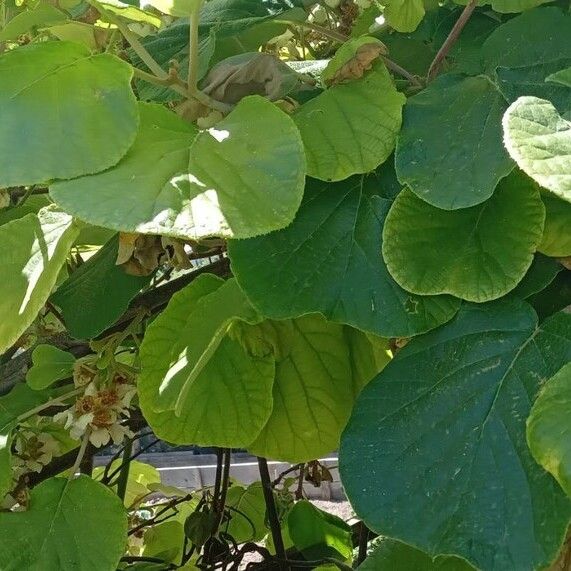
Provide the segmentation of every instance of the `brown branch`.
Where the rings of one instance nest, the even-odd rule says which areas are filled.
[[[97,337],[99,339],[125,329],[140,313],[141,308],[151,314],[155,314],[164,309],[173,295],[204,273],[212,273],[224,277],[229,276],[229,259],[223,258],[169,282],[161,286],[142,293],[135,297],[127,310],[116,322]],[[31,348],[0,365],[0,396],[8,393],[16,384],[25,380],[25,376],[31,365],[33,348]],[[84,356],[92,352],[87,342],[71,338],[69,335],[60,333],[40,341],[70,352],[77,357]]]
[[[460,34],[474,11],[477,4],[477,0],[471,0],[465,7],[449,34],[445,41],[439,50],[431,64],[427,76],[427,82],[432,81],[440,71],[441,66],[451,49],[459,38]]]

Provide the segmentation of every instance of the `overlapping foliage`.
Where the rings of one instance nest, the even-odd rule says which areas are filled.
[[[364,569],[520,571],[547,568],[570,550],[565,536],[571,516],[570,388],[571,334],[571,168],[571,14],[567,1],[505,0],[436,3],[416,0],[153,0],[146,4],[113,0],[4,0],[0,5],[0,262],[0,571],[112,571],[116,569],[237,569],[249,551],[258,551],[268,564],[295,568],[292,557],[316,568],[348,568],[354,559]],[[132,458],[132,445],[147,427],[167,443],[217,447],[220,477],[215,487],[191,494],[162,484],[157,470]],[[317,484],[332,477],[328,468],[315,461],[338,449],[342,482],[363,528],[357,555],[350,526],[302,499],[304,477]],[[299,463],[298,484],[283,476],[270,483],[260,460],[263,484],[231,484],[226,469],[231,448],[243,448],[261,458]],[[115,461],[93,471],[88,465],[94,449],[122,445]]]

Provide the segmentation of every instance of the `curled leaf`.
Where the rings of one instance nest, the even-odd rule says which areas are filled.
[[[276,57],[270,54],[260,53],[245,53],[225,59],[212,68],[204,80],[202,90],[211,97],[219,101],[230,104],[238,103],[243,97],[250,95],[261,95],[274,101],[282,98],[301,84],[300,76],[287,65]]]

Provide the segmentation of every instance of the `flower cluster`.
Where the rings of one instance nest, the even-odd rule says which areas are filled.
[[[111,375],[105,375],[98,370],[92,357],[77,360],[74,367],[74,382],[76,387],[85,389],[83,394],[78,397],[74,405],[66,410],[55,415],[54,421],[63,423],[65,428],[69,429],[71,438],[80,439],[89,430],[89,440],[95,447],[101,447],[112,441],[117,444],[122,442],[126,436],[130,437],[133,433],[122,423],[129,415],[129,409],[132,399],[136,392],[131,375],[125,370],[119,368]]]

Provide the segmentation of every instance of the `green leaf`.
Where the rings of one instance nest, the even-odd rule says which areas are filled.
[[[244,295],[233,278],[227,281],[210,274],[200,276],[192,283],[172,297],[167,307],[148,329],[141,347],[140,355],[143,369],[139,382],[143,384],[150,383],[157,392],[152,408],[157,412],[176,409],[176,416],[180,415],[182,404],[198,376],[221,343],[233,322],[239,320],[251,323],[258,323],[261,319]]]
[[[149,464],[135,460],[131,460],[130,462],[124,501],[125,506],[129,507],[152,491],[154,491],[152,485],[161,483],[161,479],[160,472],[153,466]],[[93,469],[93,478],[98,479],[104,474],[105,466],[98,466]],[[110,475],[122,465],[121,459],[112,460],[109,470]]]
[[[453,321],[433,332],[412,340],[361,393],[341,442],[340,461],[342,481],[356,513],[376,532],[412,544],[431,556],[454,553],[481,569],[494,570],[535,569],[547,566],[554,559],[563,540],[571,512],[571,503],[534,461],[525,443],[525,423],[533,400],[543,381],[571,359],[571,315],[559,314],[537,327],[537,317],[528,304],[516,300],[464,306]]]
[[[0,226],[0,257],[3,261],[3,272],[4,278],[0,283],[0,315],[10,317],[0,320],[0,353],[11,347],[34,320],[48,298],[69,251],[79,231],[71,216],[57,210],[50,206],[41,210],[38,215],[30,214]]]
[[[32,389],[37,390],[45,389],[57,381],[67,378],[72,376],[75,359],[74,355],[68,352],[51,345],[41,344],[35,347],[32,353],[32,366],[26,374],[26,382]]]
[[[501,118],[507,106],[504,99],[491,82],[483,76],[472,77],[450,74],[438,78],[419,94],[409,99],[404,111],[403,127],[398,140],[396,154],[396,170],[400,182],[409,186],[416,195],[436,207],[448,210],[466,208],[483,202],[491,196],[498,182],[513,170],[513,164],[502,143]]]
[[[532,407],[527,423],[527,439],[530,450],[537,462],[555,477],[567,495],[571,497],[571,452],[569,436],[571,429],[570,419],[571,403],[571,362],[563,367],[550,379],[546,383]]]
[[[275,378],[273,388],[273,409],[270,417],[256,440],[247,447],[250,452],[259,456],[295,463],[319,458],[337,448],[340,435],[350,414],[355,396],[356,386],[363,385],[375,374],[374,369],[366,372],[367,380],[354,379],[352,348],[346,337],[346,327],[329,322],[319,315],[308,315],[294,320],[268,322],[273,329],[277,348]]]
[[[200,8],[204,0],[146,0],[146,3],[152,6],[163,13],[171,15],[175,17],[187,17],[197,12]]]
[[[36,214],[43,208],[50,205],[52,203],[46,195],[31,195],[24,203],[14,207],[0,210],[0,225],[2,225],[31,213]]]
[[[69,212],[86,221],[118,230],[196,239],[213,235],[243,238],[265,233],[285,226],[294,218],[303,194],[304,162],[301,139],[291,119],[268,101],[258,96],[244,98],[232,113],[214,127],[196,135],[196,129],[159,105],[141,104],[141,129],[133,147],[117,166],[102,173],[53,184],[50,189],[51,197]],[[158,156],[163,157],[158,166],[154,158]],[[272,135],[279,132],[279,139]]]
[[[167,307],[147,330],[140,352],[142,368],[138,383],[141,407],[146,418],[157,435],[170,442],[229,447],[244,447],[256,437],[269,417],[272,407],[271,393],[274,376],[274,362],[271,356],[249,356],[238,342],[225,336],[229,328],[236,320],[255,322],[260,320],[232,279],[226,282],[207,273],[173,296]],[[211,414],[213,410],[224,411],[220,416]]]
[[[48,4],[40,4],[33,9],[24,11],[18,14],[8,22],[0,32],[0,42],[5,42],[11,40],[16,40],[22,35],[39,26],[48,26],[56,23],[65,21],[68,19],[65,13]]]
[[[288,527],[295,547],[309,560],[318,560],[331,557],[345,561],[352,558],[353,548],[351,527],[340,518],[318,508],[308,501],[303,500],[296,503],[288,515]]]
[[[134,140],[138,124],[138,113],[134,96],[130,88],[132,69],[130,65],[109,54],[91,55],[86,47],[66,42],[43,42],[4,52],[0,58],[0,186],[15,186],[46,182],[56,178],[69,178],[100,171],[113,165],[124,155]]]
[[[493,9],[494,10],[502,14],[506,14],[522,12],[541,5],[550,0],[492,0],[490,3]]]
[[[387,159],[394,149],[397,135],[401,125],[401,110],[406,98],[395,89],[391,76],[383,64],[378,62],[363,77],[345,84],[335,85],[303,105],[293,116],[302,136],[307,158],[307,172],[309,176],[324,180],[342,180],[353,174],[365,173],[374,169]]]
[[[47,400],[45,393],[38,392],[31,389],[26,384],[17,384],[8,394],[0,397],[0,500],[9,491],[12,485],[11,456],[12,435],[11,432],[16,427],[19,416],[35,408]]]
[[[570,58],[562,59],[523,67],[513,68],[498,67],[496,73],[499,89],[509,103],[516,101],[521,96],[532,96],[549,100],[559,111],[564,112],[571,108],[571,89],[559,84],[546,81],[550,74],[571,62]]]
[[[552,194],[547,192],[542,194],[542,198],[546,211],[546,217],[542,241],[538,247],[538,250],[548,256],[561,257],[571,256],[571,206],[568,202],[561,200]]]
[[[75,271],[71,275],[51,296],[50,301],[60,309],[65,321],[68,332],[74,337],[80,339],[90,339],[95,337],[118,319],[126,310],[132,298],[149,283],[151,276],[141,277],[127,274],[123,267],[116,265],[118,246],[118,235],[116,235]]]
[[[459,301],[449,297],[423,297],[411,295],[396,284],[388,272],[381,257],[382,227],[391,202],[377,195],[379,182],[376,177],[357,176],[339,183],[328,183],[308,179],[303,202],[293,223],[285,229],[262,237],[228,243],[234,275],[253,304],[266,316],[276,319],[296,317],[313,312],[320,312],[329,319],[386,337],[409,337],[433,328],[449,320],[459,308]]]
[[[509,153],[523,171],[543,186],[565,201],[571,202],[571,123],[561,117],[551,102],[533,97],[521,97],[509,107],[503,118],[504,140]]]
[[[107,11],[113,14],[134,22],[149,24],[157,28],[161,28],[161,19],[156,15],[139,8],[138,6],[123,2],[120,0],[95,0],[95,5],[102,8],[101,12]]]
[[[552,74],[546,78],[546,81],[557,83],[567,87],[571,87],[571,67],[564,69],[560,70]]]
[[[124,551],[127,538],[127,517],[119,498],[104,486],[85,476],[69,481],[63,478],[50,478],[32,489],[29,509],[24,512],[0,512],[0,568],[4,571],[103,571],[115,571]]]
[[[272,408],[272,387],[274,376],[274,360],[270,357],[253,357],[246,354],[238,342],[224,337],[213,352],[182,394],[178,402],[177,415],[171,409],[160,413],[153,409],[159,399],[161,377],[156,376],[157,365],[152,372],[144,372],[138,381],[140,403],[144,416],[157,436],[172,443],[241,448],[247,446],[259,433],[270,415]],[[145,335],[144,344],[156,343],[158,350],[167,346],[166,323],[164,323],[163,337],[158,338],[158,329]],[[147,349],[143,363],[143,371],[149,368],[150,353]],[[185,334],[184,330],[173,327],[172,332]],[[167,339],[170,344],[175,342],[172,336]],[[186,378],[189,371],[180,369]]]
[[[543,7],[529,10],[498,27],[488,38],[482,47],[481,53],[485,68],[489,71],[493,71],[496,67],[501,66],[510,68],[534,65],[564,58],[571,58],[571,44],[568,40],[571,33],[571,16],[557,7]]]
[[[410,545],[388,538],[382,538],[376,545],[365,561],[358,567],[358,571],[377,571],[381,570],[394,571],[469,571],[475,569],[462,559],[456,557],[442,556],[432,557]]]
[[[466,209],[451,211],[440,210],[424,202],[407,189],[401,192],[393,204],[387,218],[383,234],[383,255],[389,271],[395,280],[408,291],[422,295],[448,293],[469,301],[484,302],[503,296],[517,285],[529,267],[542,236],[545,214],[539,193],[533,183],[526,181],[518,172],[501,181],[495,194],[485,203]]]
[[[152,557],[161,559],[167,562],[180,563],[184,542],[184,532],[183,525],[177,521],[165,521],[147,529],[143,535],[144,547],[142,553],[142,557]]]
[[[250,541],[260,541],[267,535],[268,531],[265,524],[266,512],[266,507],[263,490],[261,482],[254,482],[246,488],[239,486],[233,486],[229,489],[227,494],[226,505],[230,510],[231,517],[226,528],[226,532],[233,538],[236,543],[244,543]]]
[[[414,32],[424,17],[425,13],[424,0],[389,0],[383,13],[388,24],[398,32]]]
[[[526,274],[514,290],[510,294],[522,299],[526,299],[546,288],[555,278],[559,272],[563,269],[562,265],[552,258],[547,257],[539,253],[534,256],[533,261]]]

